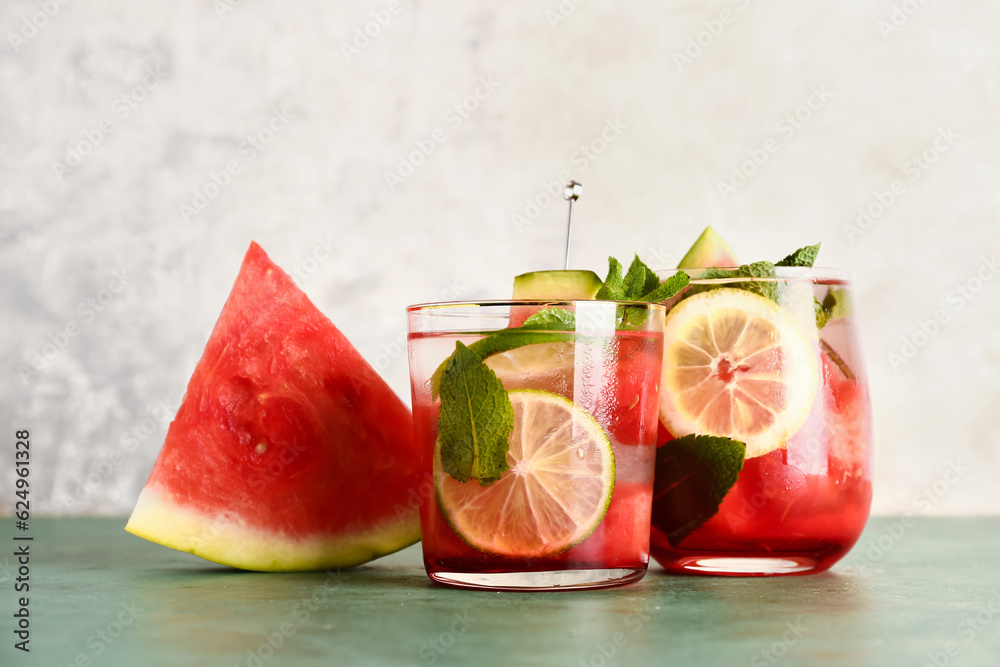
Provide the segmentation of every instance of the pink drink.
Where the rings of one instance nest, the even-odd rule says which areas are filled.
[[[662,357],[662,333],[657,330],[611,331],[603,335],[589,335],[570,341],[539,342],[513,350],[515,365],[493,362],[506,391],[529,389],[566,398],[591,414],[610,441],[614,459],[614,486],[607,509],[592,532],[580,542],[556,552],[527,556],[516,553],[501,553],[475,547],[452,527],[437,484],[458,484],[451,479],[436,478],[429,465],[421,507],[422,541],[426,571],[433,580],[458,586],[513,589],[572,588],[618,585],[642,578],[649,559],[649,523],[657,418],[657,385]],[[432,389],[434,371],[453,351],[458,340],[468,346],[484,336],[444,331],[415,331],[411,318],[410,355],[415,433],[418,444],[435,456],[440,402]],[[515,473],[515,461],[508,455],[511,468],[497,484]],[[647,329],[655,329],[659,319],[651,316]],[[514,322],[523,319],[514,311]],[[462,484],[478,485],[475,479]],[[510,513],[522,508],[507,508]]]
[[[845,555],[856,542],[866,524],[871,502],[871,414],[867,384],[850,311],[841,308],[814,339],[814,350],[819,363],[819,387],[809,415],[799,430],[782,446],[760,456],[746,458],[736,484],[725,497],[717,514],[674,545],[656,528],[657,518],[654,512],[651,545],[653,557],[669,571],[684,573],[745,575],[803,574],[823,571]],[[846,303],[849,288],[845,280],[811,279],[811,291],[821,303],[834,288]],[[782,282],[779,300],[783,307],[797,308],[793,301],[809,283],[799,278],[788,278],[789,288]],[[806,315],[799,317],[804,329],[817,328]],[[674,437],[661,427],[660,444]]]

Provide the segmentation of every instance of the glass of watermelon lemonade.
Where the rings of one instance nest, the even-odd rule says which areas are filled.
[[[826,570],[853,546],[866,524],[871,502],[871,415],[868,390],[851,307],[851,288],[846,273],[838,270],[776,267],[771,277],[733,277],[738,270],[692,271],[691,287],[666,303],[660,413],[662,422],[657,461],[657,491],[653,506],[651,547],[654,558],[670,572],[750,576],[811,573]],[[683,524],[677,517],[691,509],[660,498],[661,470],[671,440],[692,433],[726,436],[747,445],[741,468],[715,514],[700,522]]]
[[[416,442],[426,454],[424,486],[419,490],[423,555],[427,574],[436,582],[467,588],[525,590],[603,587],[635,582],[645,574],[649,556],[649,528],[658,415],[658,384],[661,377],[664,305],[609,301],[494,301],[473,303],[433,303],[408,307],[410,372]]]

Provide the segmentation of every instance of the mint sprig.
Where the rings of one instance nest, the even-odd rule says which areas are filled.
[[[564,308],[554,307],[535,312],[519,327],[496,331],[468,346],[457,341],[455,351],[437,369],[430,379],[432,395],[440,395],[438,430],[442,466],[445,472],[461,483],[476,478],[483,487],[492,484],[508,469],[506,455],[509,449],[508,439],[513,426],[513,407],[498,376],[482,361],[490,356],[529,344],[558,342],[577,339],[575,313]],[[596,296],[596,300],[637,301],[655,303],[671,298],[689,284],[689,276],[681,270],[661,284],[655,273],[636,255],[627,272],[623,276],[623,265],[610,257],[608,275]],[[647,312],[635,313],[633,309],[623,307],[618,309],[615,325],[627,328],[640,326]]]
[[[627,273],[622,274],[623,264],[613,257],[609,257],[609,270],[602,286],[595,296],[595,300],[608,300],[658,303],[671,298],[689,285],[690,279],[687,273],[679,271],[661,283],[656,273],[643,262],[636,253]],[[574,313],[564,308],[550,308],[531,315],[519,329],[526,330],[556,330],[569,331],[574,329],[576,321]],[[637,312],[635,308],[621,307],[617,315],[617,325],[626,328],[640,327],[645,321],[646,311]],[[505,334],[497,332],[498,337]]]
[[[438,420],[438,436],[442,466],[445,472],[460,482],[465,482],[472,478],[478,479],[481,486],[488,486],[498,479],[508,469],[507,454],[509,447],[508,439],[513,427],[513,407],[503,385],[492,370],[484,364],[481,357],[461,342],[456,342],[456,350],[446,361],[440,379],[441,403]]]
[[[689,295],[703,292],[723,287],[731,287],[748,291],[758,294],[777,303],[778,299],[778,286],[773,279],[776,275],[775,270],[775,265],[768,261],[761,261],[743,265],[735,269],[708,268],[698,275],[697,279],[726,279],[730,278],[747,279],[732,283],[724,283],[704,285],[697,285],[689,291]]]
[[[672,546],[676,547],[692,532],[716,514],[725,496],[735,484],[744,463],[746,448],[744,443],[725,437],[691,434],[668,442],[658,448],[656,456],[652,511],[652,526],[662,531]]]
[[[636,254],[626,274],[622,276],[622,263],[613,257],[609,257],[609,271],[603,285],[594,297],[599,300],[614,300],[656,303],[671,298],[689,284],[689,275],[683,271],[679,271],[661,284],[655,272],[644,263]]]
[[[772,279],[776,277],[775,267],[812,267],[818,254],[821,243],[800,248],[776,263],[761,261],[742,265],[736,269],[707,268],[696,277],[702,279],[714,279],[741,278],[748,279],[733,285],[722,283],[715,285],[700,285],[695,289],[691,290],[691,294],[702,292],[720,287],[734,287],[756,293],[777,303],[779,299],[779,290],[777,282]],[[817,325],[821,328],[826,321],[820,314],[821,304],[817,304]]]

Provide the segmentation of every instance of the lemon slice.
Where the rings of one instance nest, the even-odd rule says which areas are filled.
[[[667,429],[676,437],[696,433],[730,437],[746,443],[746,458],[760,456],[783,446],[805,423],[816,396],[819,379],[818,355],[807,333],[793,316],[768,299],[742,289],[718,287],[680,301],[667,315],[665,323],[663,376],[660,399],[660,416]]]
[[[461,484],[442,470],[439,450],[434,454],[434,475],[439,503],[450,526],[468,544],[482,551],[516,557],[540,557],[564,551],[590,536],[603,519],[611,499],[615,478],[614,456],[608,436],[592,415],[565,397],[539,390],[516,390],[508,393],[514,410],[514,426],[509,439],[508,461],[510,468],[492,485],[483,487],[473,479]]]

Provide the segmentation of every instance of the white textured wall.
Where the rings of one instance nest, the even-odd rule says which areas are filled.
[[[1000,407],[1000,280],[994,263],[1000,250],[1000,44],[997,39],[1000,6],[990,2],[929,0],[701,1],[606,3],[406,1],[368,46],[347,57],[343,48],[386,2],[52,2],[8,0],[0,9],[0,368],[1,511],[9,511],[14,428],[32,429],[35,508],[50,513],[128,513],[162,442],[168,411],[175,409],[251,239],[261,243],[380,370],[398,393],[408,397],[406,359],[399,353],[406,304],[427,300],[506,296],[513,274],[560,264],[564,204],[529,206],[549,182],[571,175],[583,182],[572,263],[604,272],[606,255],[639,252],[651,263],[670,267],[707,223],[721,230],[744,260],[778,257],[801,244],[824,241],[820,264],[847,267],[856,281],[876,418],[876,512],[972,513],[1000,512],[997,412]],[[384,175],[432,135],[443,140],[422,165],[391,190]],[[718,187],[748,155],[770,149],[766,163],[725,198]],[[897,194],[882,215],[856,228],[859,207],[876,206],[895,181]],[[18,374],[52,340],[65,343],[37,373]],[[255,154],[243,142],[270,125],[280,130]],[[448,110],[477,91],[482,99],[465,119]],[[592,160],[577,151],[603,134],[612,141]],[[921,346],[905,364],[889,361],[914,335]],[[231,162],[240,171],[216,191],[210,177]],[[948,319],[928,338],[918,332],[937,313]],[[907,162],[927,150],[933,161],[922,170]],[[134,430],[144,439],[133,449],[125,435]],[[88,153],[78,162],[66,154],[72,146]],[[971,281],[969,300],[953,291]],[[936,502],[914,500],[925,487]],[[185,217],[181,205],[204,208]],[[799,110],[797,127],[783,119]]]

